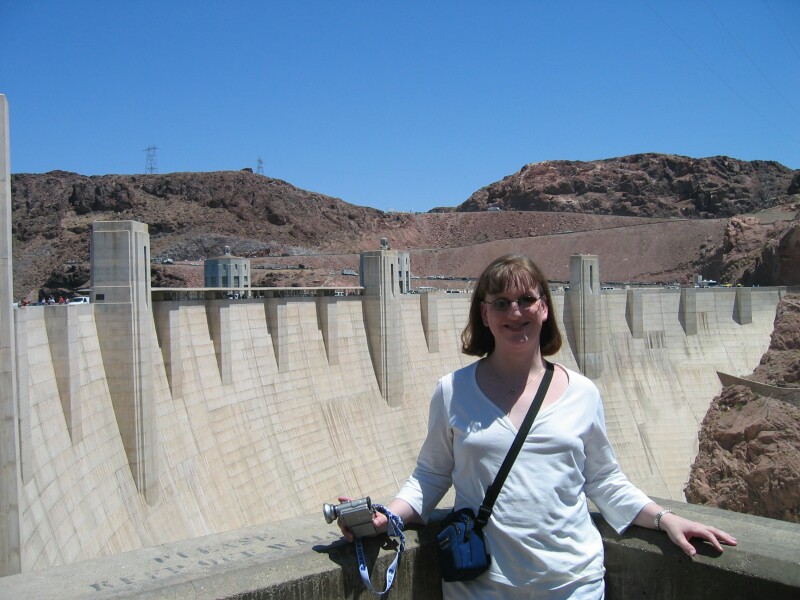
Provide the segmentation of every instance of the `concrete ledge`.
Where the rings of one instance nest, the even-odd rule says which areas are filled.
[[[693,558],[686,557],[663,533],[632,526],[623,536],[619,536],[598,516],[595,521],[604,538],[607,594],[608,600],[638,598],[671,600],[688,599],[752,599],[756,598],[791,599],[800,597],[800,525],[713,508],[658,499],[659,503],[688,518],[710,524],[731,534],[738,539],[738,547],[729,547],[720,555],[705,543],[695,543],[699,553]]]
[[[367,598],[373,596],[364,586],[359,576],[354,546],[341,538],[336,527],[325,523],[321,514],[153,547],[39,571],[0,578],[0,599],[76,600],[89,598],[93,600],[166,598],[171,599],[267,598],[298,599],[318,598],[323,599]],[[441,599],[437,573],[431,573],[430,566],[435,564],[434,529],[423,528],[406,532],[407,548],[401,560],[393,587],[392,598]],[[394,540],[385,537],[367,540],[365,549],[375,589],[385,587],[385,573],[395,554]]]
[[[341,539],[335,526],[326,525],[320,514],[164,545],[0,579],[0,599],[36,598],[40,600],[135,598],[208,599],[225,598],[252,599],[354,599],[375,597],[361,583],[353,546]],[[690,560],[660,532],[634,527],[620,537],[598,516],[594,516],[606,546],[607,598],[611,600],[638,598],[677,600],[716,598],[737,599],[768,598],[775,600],[800,598],[800,525],[659,499],[681,515],[717,526],[737,537],[740,545],[719,555],[706,544],[698,543],[699,554]],[[438,600],[441,595],[434,537],[439,527],[435,524],[407,531],[407,545],[390,596],[395,600]],[[366,541],[365,548],[375,588],[385,587],[385,573],[395,554],[394,540],[384,537]],[[435,518],[441,518],[447,511],[439,510]]]
[[[800,388],[796,388],[780,387],[766,384],[724,373],[718,371],[717,374],[719,379],[723,386],[743,385],[755,393],[759,395],[788,402],[800,407]]]

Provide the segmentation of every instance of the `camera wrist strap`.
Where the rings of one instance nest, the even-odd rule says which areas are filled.
[[[396,556],[387,571],[386,578],[386,588],[381,592],[375,590],[370,579],[362,542],[360,538],[356,539],[355,543],[360,575],[365,586],[378,596],[388,592],[393,582],[400,557],[405,548],[405,538],[403,532],[403,523],[401,518],[393,513],[384,506],[376,503],[372,505],[376,510],[386,515],[388,519],[387,528],[387,534],[392,537],[399,537],[399,545]]]

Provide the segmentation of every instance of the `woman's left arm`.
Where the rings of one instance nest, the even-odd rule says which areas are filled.
[[[719,552],[723,551],[721,544],[734,546],[738,543],[734,537],[719,529],[680,517],[670,510],[666,509],[654,502],[646,504],[632,522],[637,525],[646,528],[663,530],[667,533],[672,542],[678,546],[690,557],[695,555],[697,551],[689,541],[694,538],[700,538],[706,540]]]

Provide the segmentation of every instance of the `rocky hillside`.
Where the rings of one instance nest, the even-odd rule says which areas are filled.
[[[789,214],[784,210],[767,210],[755,216],[734,217],[730,219],[725,229],[724,240],[722,245],[713,249],[705,259],[703,271],[712,274],[715,280],[740,282],[744,285],[769,285],[765,282],[784,285],[798,285],[800,281],[800,222],[795,211],[793,218],[788,218],[793,210],[800,207],[799,203],[792,203],[782,208],[789,209]]]
[[[663,217],[709,218],[727,217],[759,211],[785,203],[785,197],[800,193],[800,172],[789,169],[775,162],[759,161],[746,162],[722,156],[699,159],[660,154],[641,154],[589,162],[569,161],[548,161],[524,166],[521,170],[475,192],[458,210],[479,211],[494,207],[504,210],[532,210]]]
[[[33,300],[46,293],[68,293],[88,284],[90,223],[102,220],[136,220],[149,224],[153,259],[172,258],[176,265],[153,265],[154,286],[202,286],[202,259],[221,254],[227,244],[235,255],[252,257],[254,268],[264,268],[263,277],[254,278],[254,285],[353,285],[355,281],[340,278],[341,269],[357,269],[359,251],[378,248],[382,237],[394,248],[412,251],[412,269],[423,274],[477,275],[487,255],[514,250],[535,253],[554,279],[565,279],[567,258],[572,252],[598,253],[610,281],[687,281],[697,271],[710,278],[757,284],[800,284],[797,207],[800,196],[800,173],[771,162],[744,162],[722,157],[702,159],[650,154],[587,163],[562,161],[528,165],[518,173],[478,191],[461,206],[424,214],[388,213],[297,188],[288,183],[246,171],[231,172],[88,176],[64,172],[11,175],[15,298]],[[487,212],[489,206],[504,210]]]
[[[748,379],[775,386],[795,388],[794,402],[761,396],[744,385],[727,386],[712,402],[699,433],[699,452],[692,467],[685,493],[688,501],[761,516],[800,523],[800,295],[786,295],[779,304],[769,350],[763,356],[760,364]]]

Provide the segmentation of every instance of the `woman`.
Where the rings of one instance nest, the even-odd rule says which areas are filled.
[[[492,564],[489,570],[473,581],[443,583],[444,598],[462,599],[513,598],[595,599],[604,597],[602,539],[590,519],[587,498],[593,501],[609,524],[621,533],[631,524],[663,530],[689,557],[697,552],[688,540],[703,538],[721,552],[721,543],[735,545],[737,540],[723,531],[682,518],[658,505],[630,483],[621,471],[606,433],[600,393],[589,378],[556,364],[554,375],[539,412],[502,489],[484,533]],[[560,350],[561,340],[546,277],[530,258],[508,254],[492,262],[482,273],[472,297],[468,324],[462,334],[462,352],[483,358],[441,379],[432,397],[427,437],[420,452],[416,469],[387,508],[407,522],[424,521],[452,484],[455,488],[455,509],[470,507],[477,511],[507,452],[538,389],[548,356]],[[377,512],[373,521],[379,531],[385,531],[387,516]],[[351,540],[352,534],[342,525],[343,534]]]

